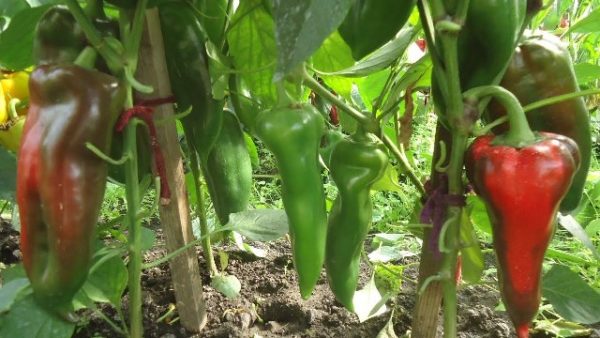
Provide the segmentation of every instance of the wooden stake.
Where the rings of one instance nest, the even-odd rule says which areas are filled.
[[[191,226],[190,213],[183,169],[180,147],[177,135],[172,104],[157,106],[155,113],[156,119],[161,119],[165,122],[156,125],[158,139],[164,155],[168,179],[172,194],[170,203],[159,207],[161,223],[165,234],[167,250],[171,252],[194,240]],[[191,249],[169,261],[179,316],[183,327],[192,332],[199,332],[206,324],[206,308],[203,296],[199,267],[195,250]],[[151,97],[158,98],[171,96],[171,90],[165,58],[163,41],[158,13],[158,9],[154,8],[147,11],[146,16],[146,25],[140,50],[140,55],[137,78],[141,83],[153,86],[155,90]]]

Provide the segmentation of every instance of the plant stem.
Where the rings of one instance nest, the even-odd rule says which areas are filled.
[[[500,144],[505,144],[516,147],[519,147],[532,141],[535,140],[535,134],[531,131],[524,112],[517,98],[511,92],[500,86],[482,86],[471,89],[464,93],[464,97],[468,100],[474,100],[479,101],[481,98],[491,96],[495,98],[506,108],[508,119],[510,126],[509,131],[505,134],[497,137]]]
[[[323,97],[342,110],[356,120],[362,125],[367,126],[372,124],[372,119],[364,114],[348,105],[321,85],[304,70],[303,75],[304,84],[310,88],[319,95]]]
[[[537,101],[533,103],[527,105],[523,107],[523,112],[527,113],[533,110],[537,109],[564,101],[579,97],[594,95],[600,94],[600,89],[589,89],[587,90],[565,94],[552,97]]]
[[[86,37],[92,45],[105,60],[109,68],[113,74],[119,74],[122,69],[123,69],[124,63],[121,57],[114,48],[112,48],[110,44],[106,43],[102,36],[96,29],[83,10],[77,1],[78,0],[64,0],[69,10],[75,18],[77,22],[81,27]],[[140,0],[144,2],[148,0]]]
[[[205,259],[209,268],[211,277],[219,274],[218,268],[217,270],[211,245],[210,230],[209,230],[204,202],[202,187],[199,169],[199,160],[196,151],[192,150],[190,153],[192,174],[194,179],[194,184],[196,192],[196,213],[199,219],[201,235],[202,235],[202,246]]]
[[[140,208],[137,153],[136,132],[137,127],[135,123],[129,123],[125,130],[125,150],[129,155],[129,159],[125,164],[125,174],[126,184],[125,188],[127,204],[127,219],[129,227],[129,236],[128,240],[129,250],[129,263],[128,267],[129,275],[129,301],[130,323],[130,334],[132,338],[141,338],[143,334],[141,305],[142,307],[141,286],[141,265],[142,261],[141,252],[141,223],[137,216],[138,211]]]
[[[394,141],[385,134],[382,136],[382,140],[398,161],[401,167],[406,173],[411,182],[414,184],[421,194],[425,194],[425,189],[423,185],[408,162],[408,160],[402,151],[398,147]]]
[[[445,95],[444,99],[447,108],[447,112],[442,112],[445,116],[451,129],[452,139],[452,145],[449,164],[447,169],[449,194],[462,196],[464,192],[462,177],[463,160],[467,142],[467,138],[472,122],[467,126],[462,98],[458,62],[458,34],[466,16],[468,0],[457,0],[456,12],[451,22],[458,25],[458,31],[452,26],[450,30],[446,30],[445,26],[439,23],[447,19],[447,8],[442,8],[439,0],[433,0],[432,15],[435,21],[435,25],[441,47],[444,73],[437,75],[439,79],[445,79],[445,83],[440,82],[440,86],[445,84]],[[457,303],[455,277],[460,234],[460,215],[462,211],[462,206],[449,206],[447,212],[447,219],[454,220],[448,223],[444,237],[439,237],[447,251],[444,255],[439,275],[447,277],[443,279],[442,284],[444,316],[444,338],[454,338],[457,334]]]

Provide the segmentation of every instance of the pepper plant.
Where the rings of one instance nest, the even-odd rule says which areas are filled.
[[[581,91],[569,51],[550,33],[536,30],[552,8],[535,0],[280,1],[170,0],[58,0],[10,14],[10,25],[1,24],[0,46],[12,52],[0,56],[0,145],[17,154],[16,197],[20,215],[21,247],[26,278],[11,280],[3,290],[17,290],[0,309],[0,337],[16,331],[12,316],[24,302],[47,314],[59,337],[72,335],[75,311],[85,307],[97,310],[94,301],[112,303],[122,322],[107,321],[121,336],[143,337],[141,271],[174,258],[200,243],[213,286],[233,298],[239,293],[239,280],[218,270],[212,248],[214,239],[228,240],[234,230],[251,238],[272,239],[288,231],[300,297],[309,299],[325,267],[329,287],[340,305],[356,313],[362,305],[356,301],[360,264],[373,219],[372,191],[395,185],[398,175],[420,193],[412,219],[418,218],[423,242],[412,337],[433,337],[442,297],[444,337],[457,337],[457,288],[463,268],[468,282],[477,283],[482,275],[483,257],[469,220],[469,182],[484,203],[491,222],[500,293],[518,337],[527,337],[541,304],[542,261],[554,232],[558,212],[578,211],[592,157],[592,132],[584,97],[600,93],[596,87]],[[158,204],[168,206],[181,190],[169,185],[177,174],[169,172],[155,123],[168,123],[177,118],[181,125],[181,139],[169,140],[181,145],[189,172],[194,215],[199,220],[200,236],[157,261],[142,264],[142,219],[150,214],[140,201],[154,187]],[[273,210],[248,210],[252,191],[252,160],[248,149],[256,145],[247,134],[273,154],[282,190],[283,218],[276,230],[265,225]],[[95,245],[95,229],[107,179],[125,186],[126,213],[109,224],[125,223],[128,237],[120,246]],[[436,121],[430,179],[418,171],[409,143],[415,96],[428,99],[428,118]],[[137,80],[144,26],[148,35],[159,32],[163,39],[155,52],[166,60],[157,69],[169,83],[173,96],[148,98],[156,89]],[[98,270],[114,258],[112,268],[124,277],[101,298],[89,290]],[[169,121],[155,121],[153,107],[174,104],[178,114]],[[339,192],[328,211],[323,181],[331,179]],[[406,54],[416,40],[427,51],[409,63]],[[210,197],[218,225],[210,230],[205,195]],[[571,30],[590,31],[596,10]],[[129,299],[127,324],[120,303],[127,282]],[[19,53],[5,41],[13,41],[31,53]],[[249,226],[238,218],[249,213],[256,220]],[[148,20],[156,10],[158,21]],[[25,78],[30,92],[22,89]]]

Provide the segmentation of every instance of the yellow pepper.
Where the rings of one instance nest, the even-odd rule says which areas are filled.
[[[4,96],[5,106],[13,99],[17,99],[23,103],[27,102],[29,95],[28,82],[29,78],[29,74],[24,71],[9,74],[5,74],[3,79],[0,82],[2,88],[4,92]],[[27,115],[27,104],[19,104],[17,107],[17,111],[18,115]],[[0,114],[0,122],[1,120],[1,116]]]
[[[2,86],[0,86],[0,124],[1,124],[5,123],[8,119],[7,103],[5,99],[4,92],[2,88]]]

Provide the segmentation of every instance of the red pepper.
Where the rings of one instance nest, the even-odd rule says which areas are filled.
[[[541,294],[540,280],[543,258],[554,231],[554,221],[560,202],[567,192],[574,174],[579,166],[579,155],[577,145],[573,140],[564,136],[550,133],[539,133],[536,140],[522,147],[494,144],[495,137],[490,135],[479,137],[472,143],[467,152],[466,163],[467,174],[476,192],[486,204],[493,228],[494,245],[498,262],[499,279],[503,300],[509,315],[516,328],[518,337],[528,337],[528,327],[538,311]]]
[[[493,95],[507,110],[510,128],[504,135],[489,135],[477,137],[467,150],[465,160],[467,175],[475,191],[485,203],[492,226],[494,247],[498,263],[498,276],[503,302],[520,338],[528,337],[529,325],[536,315],[539,307],[541,295],[541,272],[544,255],[554,231],[554,221],[561,201],[567,193],[574,175],[580,164],[580,156],[577,143],[568,137],[547,132],[533,133],[517,98],[505,89],[497,86],[485,86],[472,89],[463,94],[467,101]]]

